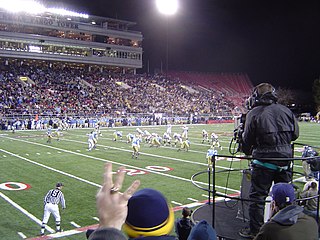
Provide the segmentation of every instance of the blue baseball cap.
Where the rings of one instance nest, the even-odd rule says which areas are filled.
[[[294,189],[292,185],[293,184],[285,183],[276,183],[278,184],[274,184],[271,191],[273,200],[279,205],[284,204],[288,204],[293,203],[296,199]]]

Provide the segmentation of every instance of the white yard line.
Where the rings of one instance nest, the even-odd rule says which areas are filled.
[[[78,228],[82,227],[73,221],[71,221],[70,224],[77,228]]]
[[[37,224],[41,226],[42,222],[43,221],[37,218],[26,210],[19,205],[13,201],[11,199],[1,192],[0,193],[0,197],[4,199],[4,200],[10,204],[15,208],[21,212],[33,221],[37,223]],[[50,232],[50,233],[54,233],[56,231],[54,230],[48,226],[46,226],[46,230]]]
[[[26,239],[27,238],[26,235],[25,236],[22,232],[18,232],[18,234],[22,239]]]

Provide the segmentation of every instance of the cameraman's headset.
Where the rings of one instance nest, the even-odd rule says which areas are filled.
[[[267,93],[271,93],[274,97],[276,97],[275,93],[275,89],[271,84],[267,83],[261,83],[254,88],[253,91],[252,95],[247,99],[246,104],[247,109],[249,110],[263,103],[267,103],[268,105],[268,102],[261,101],[261,100]],[[270,105],[273,101],[270,100]]]

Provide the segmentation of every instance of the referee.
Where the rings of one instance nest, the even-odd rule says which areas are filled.
[[[41,229],[40,234],[40,235],[44,235],[46,225],[47,225],[51,213],[54,215],[56,223],[56,230],[57,232],[61,232],[61,228],[60,224],[61,218],[60,216],[58,204],[61,203],[62,209],[65,209],[66,207],[64,196],[61,190],[64,185],[60,182],[58,182],[55,189],[51,189],[46,195],[44,198],[44,212]]]

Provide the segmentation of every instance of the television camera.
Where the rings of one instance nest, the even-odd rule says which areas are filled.
[[[233,138],[232,139],[229,146],[229,152],[233,155],[239,152],[242,152],[242,142],[243,144],[242,133],[243,135],[246,119],[246,113],[244,113],[240,115],[235,117],[234,126]]]

